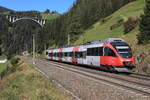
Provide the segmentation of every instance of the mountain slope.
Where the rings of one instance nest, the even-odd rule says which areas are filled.
[[[120,26],[112,30],[111,31],[110,27],[115,24],[121,19],[125,19],[125,20],[130,16],[141,16],[139,15],[143,12],[144,4],[144,0],[139,0],[132,2],[126,5],[114,13],[110,16],[104,19],[105,21],[103,24],[102,21],[100,21],[96,23],[83,33],[81,37],[75,42],[75,44],[79,44],[86,41],[93,40],[99,40],[104,39],[110,37],[119,37],[124,36],[123,31],[123,25]],[[131,31],[129,34],[132,33]]]
[[[46,19],[51,20],[56,18],[60,16],[60,14],[46,14],[42,13],[41,15],[43,19]]]
[[[3,13],[12,11],[13,10],[0,6],[0,13]]]
[[[127,20],[129,16],[139,17],[143,12],[144,7],[145,3],[145,0],[137,0],[135,1],[130,3],[126,5],[114,13],[110,16],[104,19],[105,21],[106,22],[99,21],[92,26],[82,34],[78,40],[73,44],[75,44],[77,45],[87,41],[94,40],[101,40],[106,38],[115,37],[119,37],[123,38],[128,42],[132,49],[133,53],[135,57],[135,63],[136,67],[135,72],[146,74],[150,74],[150,61],[149,63],[150,55],[150,44],[142,45],[138,45],[137,43],[137,39],[136,35],[139,33],[139,29],[138,26],[133,30],[130,32],[126,34],[124,34],[123,29],[124,31],[123,24],[116,28],[112,30],[111,31],[110,27],[115,24],[121,19]]]

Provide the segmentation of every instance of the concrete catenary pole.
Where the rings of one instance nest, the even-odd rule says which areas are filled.
[[[33,34],[33,64],[35,64],[35,34]]]
[[[68,34],[68,45],[70,45],[70,34]]]

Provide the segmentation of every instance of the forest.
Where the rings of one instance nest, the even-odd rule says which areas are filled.
[[[130,2],[136,0],[77,0],[73,5],[70,10],[58,18],[50,21],[45,27],[43,30],[44,30],[44,32],[48,33],[49,37],[49,41],[50,45],[54,44],[59,47],[59,46],[66,45],[67,43],[67,38],[69,34],[70,36],[71,43],[72,43],[82,34],[84,30],[88,28],[97,21],[100,20],[101,20],[104,22],[105,22],[104,18],[110,15],[121,7]]]

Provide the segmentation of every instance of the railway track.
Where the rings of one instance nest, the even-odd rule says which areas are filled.
[[[146,77],[147,84],[146,82],[146,85],[144,81],[144,83],[142,83],[144,79],[144,78],[135,77],[133,78],[138,78],[139,80],[143,80],[141,81],[134,81],[130,79],[125,79],[117,76],[120,76],[118,75],[113,73],[109,73],[109,74],[105,72],[100,72],[96,70],[86,69],[88,68],[79,67],[74,65],[62,64],[58,62],[55,62],[43,60],[39,60],[38,62],[38,66],[45,65],[45,66],[49,66],[50,64],[55,66],[61,69],[65,70],[78,74],[82,75],[86,77],[88,77],[95,80],[96,81],[104,82],[104,84],[107,84],[115,86],[118,88],[124,89],[130,91],[130,92],[134,92],[140,95],[150,96],[150,91],[149,78],[148,81]],[[131,77],[130,76],[129,74],[129,76],[125,75],[120,75],[127,78]]]
[[[149,77],[138,78],[143,76],[133,77],[129,76],[131,75],[120,75],[112,73],[104,72],[97,70],[93,69],[91,71],[91,68],[80,67],[75,65],[71,65],[63,63],[56,62],[52,61],[42,60],[37,59],[37,63],[36,64],[39,69],[43,66],[50,67],[49,65],[52,65],[57,67],[58,68],[71,72],[78,74],[91,79],[91,80],[99,82],[106,85],[115,86],[113,87],[121,89],[130,93],[135,93],[137,95],[145,96],[149,98],[150,98],[150,87],[149,83],[150,83],[149,79],[147,80]],[[134,81],[133,78],[135,79],[142,80],[140,81]],[[27,59],[32,60],[31,58],[27,58]],[[127,79],[130,77],[132,79]],[[117,77],[120,76],[122,77]],[[144,79],[146,78],[146,80]],[[42,69],[41,70],[42,72]]]
[[[144,80],[150,81],[150,76],[148,76],[140,74],[134,73],[132,73],[128,76],[132,77]]]
[[[140,81],[142,82],[138,84],[141,84],[146,85],[150,87],[150,76],[143,75],[135,73],[128,73],[130,74],[124,73],[119,73],[119,74],[107,72],[102,71],[98,68],[97,67],[95,68],[87,66],[73,65],[68,64],[64,63],[54,62],[52,63],[68,66],[66,67],[70,67],[77,68],[77,69],[86,71],[97,74],[101,74],[105,75],[109,77],[112,77],[113,78],[114,77],[120,79],[123,77],[124,79],[128,78],[137,79],[135,80]],[[147,84],[145,83],[144,84],[142,83],[143,81],[146,82],[144,81],[149,82]],[[45,61],[47,61],[46,59]],[[111,76],[113,75],[113,77]]]

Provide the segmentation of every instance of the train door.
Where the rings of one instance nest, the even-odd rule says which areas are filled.
[[[78,52],[77,56],[78,60],[78,64],[86,64],[85,60],[86,62],[86,51],[81,50],[83,51]]]
[[[93,65],[96,66],[100,66],[100,60],[99,51],[99,47],[93,48],[94,50],[93,49],[94,54],[92,55],[94,55],[93,60]]]
[[[88,65],[92,65],[92,48],[88,48],[87,51],[87,58],[86,56],[87,63]]]
[[[87,50],[84,50],[82,53],[82,63],[85,65],[87,65],[87,57],[86,59],[87,55]]]
[[[79,64],[85,64],[83,62],[84,58],[83,55],[84,51],[84,47],[82,46],[81,45],[77,54],[78,61],[76,62]]]
[[[82,51],[78,52],[75,53],[77,53],[76,56],[78,59],[77,63],[79,64],[83,64],[83,60],[82,55],[83,57],[82,52]]]
[[[115,53],[112,49],[108,47],[104,47],[104,58],[103,56],[104,61],[104,65],[111,65],[112,66],[116,64],[114,63],[116,63],[118,59],[117,60],[117,55]]]
[[[88,48],[87,51],[87,61],[88,65],[99,66],[100,66],[100,56],[98,54],[99,51],[97,50],[99,50],[98,47],[93,47],[95,48]]]

